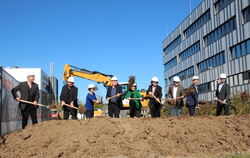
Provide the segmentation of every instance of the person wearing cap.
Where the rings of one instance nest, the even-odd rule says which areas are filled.
[[[31,117],[32,123],[32,124],[36,124],[38,123],[37,118],[37,108],[38,108],[37,104],[39,100],[40,95],[39,92],[38,84],[34,83],[35,79],[35,75],[34,74],[30,74],[27,76],[27,80],[28,81],[19,83],[18,85],[11,90],[13,96],[15,100],[20,101],[19,104],[20,110],[21,108],[22,122],[22,128],[24,129],[27,125],[29,116]],[[33,102],[33,104],[29,104],[21,102],[20,100],[24,100],[28,101]],[[21,97],[18,97],[17,94],[18,90],[20,93]]]
[[[94,103],[100,103],[99,99],[98,101],[95,94],[95,92],[94,94],[96,88],[94,84],[89,84],[88,87],[88,91],[89,91],[86,97],[86,102],[85,106],[86,110],[85,114],[86,118],[93,118],[94,116]]]
[[[217,87],[216,93],[216,97],[215,100],[219,100],[223,101],[221,102],[218,101],[217,104],[216,115],[219,116],[221,115],[223,108],[224,110],[224,115],[229,115],[229,111],[230,99],[229,100],[230,96],[230,87],[226,82],[227,75],[225,73],[221,73],[223,74],[220,74],[220,82]]]
[[[149,86],[147,91],[147,95],[153,95],[157,98],[156,99],[152,97],[153,98],[149,98],[149,106],[152,119],[153,118],[160,117],[161,104],[158,102],[161,102],[162,94],[162,88],[158,85],[159,81],[158,77],[152,77],[151,81],[151,85]]]
[[[166,97],[171,98],[169,99],[174,99],[175,103],[176,104],[171,104],[170,107],[170,116],[173,117],[174,117],[176,112],[177,112],[177,116],[181,116],[182,114],[182,108],[184,104],[183,100],[184,96],[184,92],[183,91],[184,89],[182,85],[180,85],[180,78],[178,76],[174,76],[173,81],[173,83],[170,87],[169,85],[168,94],[167,92]]]
[[[122,106],[122,100],[121,96],[123,92],[122,93],[122,88],[118,83],[118,78],[116,77],[112,77],[111,80],[111,86],[107,87],[107,91],[106,98],[108,102],[108,116],[111,117],[119,118],[120,113],[120,109]]]
[[[195,114],[195,110],[196,108],[199,104],[198,99],[198,95],[199,97],[198,91],[199,77],[197,76],[193,76],[192,81],[194,82],[190,85],[189,89],[193,89],[193,91],[189,94],[187,95],[186,102],[186,107],[188,108],[190,116],[194,116]]]
[[[77,97],[78,95],[78,89],[75,85],[74,87],[74,77],[69,77],[67,81],[67,84],[62,87],[61,95],[60,96],[61,104],[63,107],[63,112],[64,110],[63,116],[64,114],[63,119],[68,120],[70,114],[72,115],[72,119],[77,119],[77,109],[72,108],[68,106],[65,106],[65,104],[68,104],[75,107],[78,107]]]
[[[139,90],[137,89],[137,85],[135,84],[133,84],[130,88],[125,97],[123,98],[127,98],[129,101],[130,116],[131,118],[136,117],[141,117],[141,102],[139,102],[143,99],[141,95]]]

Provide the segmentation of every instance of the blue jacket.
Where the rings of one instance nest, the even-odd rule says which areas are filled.
[[[195,90],[195,92],[187,96],[186,101],[186,106],[197,106],[198,104],[198,93],[196,89],[194,84],[193,84],[189,87],[193,87]]]

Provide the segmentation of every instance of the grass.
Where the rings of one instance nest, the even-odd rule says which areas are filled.
[[[247,155],[243,154],[238,154],[234,155],[229,155],[223,158],[250,158],[250,155],[248,153]]]

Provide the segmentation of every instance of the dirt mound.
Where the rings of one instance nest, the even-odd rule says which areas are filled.
[[[136,157],[195,157],[216,156],[231,153],[250,153],[250,115],[244,115],[242,116],[214,117],[214,116],[188,117],[160,119],[140,118],[142,119],[113,119],[105,117],[88,120],[71,120],[67,121],[63,120],[57,120],[40,123],[36,125],[27,127],[25,130],[21,130],[8,135],[4,136],[4,142],[0,147],[0,157],[41,157],[45,158],[62,157]]]

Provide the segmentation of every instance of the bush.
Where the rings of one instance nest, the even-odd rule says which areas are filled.
[[[249,93],[245,92],[241,93],[238,93],[232,97],[231,101],[231,105],[230,112],[232,114],[246,114],[250,113],[250,97]]]

